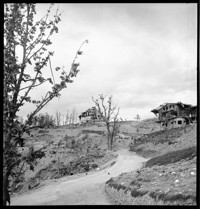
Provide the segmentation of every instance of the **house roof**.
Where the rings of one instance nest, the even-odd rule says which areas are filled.
[[[158,113],[159,110],[166,105],[170,103],[164,103],[162,104],[158,107],[150,111],[154,113]]]
[[[190,104],[186,104],[179,102],[175,103],[164,103],[158,107],[150,111],[154,113],[154,114],[158,113],[159,110],[165,106],[169,104],[173,104],[171,105],[175,104],[183,107],[192,107],[192,105]]]

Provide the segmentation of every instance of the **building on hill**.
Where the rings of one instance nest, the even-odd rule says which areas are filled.
[[[101,119],[101,117],[97,109],[95,108],[97,107],[92,107],[83,112],[79,115],[79,119],[80,123],[93,122],[102,120]]]
[[[156,108],[150,111],[153,112],[157,117],[157,123],[160,123],[161,129],[167,129],[180,127],[185,126],[189,124],[193,123],[197,121],[197,106],[193,106],[189,104],[184,104],[180,102],[176,102],[178,103],[165,103]]]

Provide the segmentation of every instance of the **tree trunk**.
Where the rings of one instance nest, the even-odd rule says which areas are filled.
[[[111,144],[111,139],[109,133],[108,136],[107,141],[108,139],[107,143],[108,141],[108,150],[111,150],[112,149]]]
[[[110,128],[110,124],[109,123],[105,124],[107,125],[107,133],[108,131],[107,136],[108,150],[112,150],[111,143],[111,137]]]
[[[7,161],[7,156],[5,154],[6,152],[9,148],[8,144],[10,143],[11,133],[11,128],[7,126],[7,122],[6,119],[4,123],[3,138],[3,205],[6,205],[8,201],[9,205],[10,203],[10,196],[8,190],[8,186],[9,181],[8,181],[11,171],[9,167],[8,167],[9,165]],[[14,121],[10,120],[11,121],[10,123]],[[5,114],[4,117],[6,118]]]
[[[8,201],[9,205],[10,203],[10,198],[8,190],[8,177],[9,177],[7,169],[4,169],[3,174],[3,205],[6,206]]]

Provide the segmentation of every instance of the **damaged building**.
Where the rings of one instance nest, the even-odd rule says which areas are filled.
[[[184,104],[180,102],[176,102],[178,103],[165,103],[156,108],[150,111],[152,112],[156,115],[157,119],[156,123],[160,123],[161,129],[168,129],[180,127],[185,126],[189,124],[194,123],[197,121],[197,106],[193,106],[189,104]]]
[[[100,121],[101,119],[101,117],[96,107],[92,107],[90,108],[85,111],[80,114],[82,115],[79,115],[79,119],[80,123],[91,122]]]

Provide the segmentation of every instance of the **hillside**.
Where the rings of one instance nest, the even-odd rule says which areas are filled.
[[[45,156],[33,163],[33,166],[25,164],[23,168],[24,174],[16,184],[16,188],[13,192],[14,194],[23,193],[27,191],[41,186],[52,179],[57,179],[62,177],[94,171],[98,168],[100,169],[109,162],[117,157],[116,153],[107,150],[106,133],[106,128],[104,123],[100,122],[95,124],[72,125],[62,126],[56,128],[44,129],[36,129],[31,132],[32,137],[25,135],[26,140],[23,148],[19,147],[18,149],[23,153],[27,153],[29,151],[29,147],[32,146],[35,151],[45,147],[42,151],[44,152]],[[139,122],[133,121],[124,121],[120,122],[120,132],[116,138],[114,149],[116,151],[124,148],[128,149],[133,137],[138,136],[137,129],[139,129],[140,133],[139,135],[147,132],[156,126],[154,122],[155,119],[150,119],[148,122],[144,121]]]
[[[33,163],[34,169],[31,168],[31,166],[27,165],[24,166],[24,170],[25,174],[17,184],[14,193],[22,193],[42,185],[48,180],[61,178],[63,176],[71,175],[88,172],[94,170],[99,167],[99,168],[106,163],[111,160],[117,157],[116,153],[111,152],[106,149],[106,142],[105,138],[104,127],[90,127],[89,131],[87,127],[75,127],[77,128],[63,126],[58,128],[52,129],[41,130],[39,129],[32,132],[33,137],[26,136],[26,142],[25,147],[19,148],[23,154],[23,152],[28,152],[28,148],[30,145],[33,146],[35,151],[45,146],[42,150],[45,154],[42,158]]]
[[[102,171],[106,168],[112,168],[118,156],[118,151],[122,150],[126,150],[146,158],[147,161],[142,168],[134,172],[123,173],[123,168],[121,171],[122,174],[107,181],[105,185],[105,191],[110,200],[115,204],[129,204],[133,205],[144,204],[161,204],[188,205],[196,203],[196,124],[181,128],[161,131],[154,118],[142,121],[126,121],[120,122],[120,132],[115,138],[115,144],[112,152],[107,150],[106,133],[106,128],[103,123],[78,125],[74,126],[65,126],[49,129],[40,129],[31,131],[32,137],[26,136],[25,148],[19,148],[23,152],[28,152],[28,147],[31,145],[37,150],[44,146],[46,146],[43,150],[45,154],[42,158],[33,163],[35,168],[33,169],[28,165],[24,166],[25,174],[16,185],[16,189],[12,196],[23,194],[27,192],[49,184],[53,181],[65,177],[74,177],[78,178],[84,175],[89,175],[96,172]]]
[[[144,165],[142,169],[137,170],[137,173],[133,172],[121,174],[120,176],[109,180],[106,185],[107,194],[115,201],[115,204],[148,205],[196,205],[196,125],[191,125],[187,127],[155,132],[141,137],[135,145],[132,141],[130,145],[130,150],[140,155],[149,159]]]

